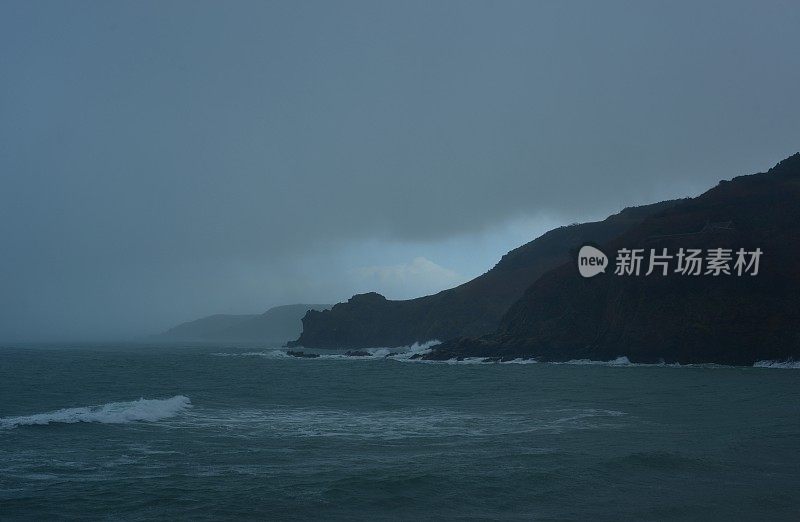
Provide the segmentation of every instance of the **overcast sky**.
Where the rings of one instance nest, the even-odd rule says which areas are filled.
[[[98,339],[151,333],[204,314],[258,312],[278,303],[342,301],[355,292],[376,290],[392,298],[414,297],[452,286],[488,270],[503,253],[557,225],[602,217],[630,205],[702,192],[720,179],[760,171],[800,149],[800,5],[796,2],[476,2],[454,1],[337,2],[3,1],[0,11],[0,340]]]

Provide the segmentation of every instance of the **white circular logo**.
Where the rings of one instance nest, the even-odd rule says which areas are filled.
[[[601,250],[589,245],[584,245],[580,250],[578,256],[578,268],[581,275],[586,278],[590,278],[595,276],[600,273],[604,273],[608,265],[608,258]]]

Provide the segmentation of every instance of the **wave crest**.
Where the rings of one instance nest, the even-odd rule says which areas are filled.
[[[192,406],[189,397],[178,395],[165,399],[147,399],[141,398],[135,401],[119,402],[113,402],[97,406],[59,409],[55,411],[25,416],[10,417],[0,418],[0,428],[7,429],[15,428],[19,426],[44,425],[55,423],[68,423],[91,422],[109,424],[118,424],[143,421],[148,422],[156,421],[174,416]]]
[[[760,368],[769,368],[792,369],[800,369],[800,361],[792,360],[791,359],[784,361],[768,360],[758,361],[752,365],[755,367]]]
[[[411,360],[418,360],[413,356],[428,353],[432,347],[441,343],[438,339],[421,343],[415,343],[411,345],[393,348],[380,347],[360,349],[353,349],[354,352],[363,352],[359,355],[349,355],[345,353],[332,353],[306,352],[313,357],[304,358],[291,355],[287,350],[277,349],[259,352],[217,352],[210,355],[221,357],[261,357],[271,359],[295,359],[318,360],[364,360],[387,359],[402,361]]]

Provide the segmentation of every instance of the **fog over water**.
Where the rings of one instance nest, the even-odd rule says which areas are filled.
[[[278,304],[335,302],[372,289],[394,298],[414,297],[453,286],[486,271],[507,251],[557,225],[603,217],[629,205],[700,193],[723,178],[760,171],[800,149],[800,55],[797,44],[800,5],[792,2],[711,3],[357,2],[3,2],[0,6],[0,341],[126,338],[156,332],[178,322],[213,313],[253,313]]]

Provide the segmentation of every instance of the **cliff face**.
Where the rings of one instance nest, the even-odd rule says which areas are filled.
[[[611,270],[588,280],[579,276],[576,258],[539,278],[507,312],[495,333],[478,338],[462,338],[446,342],[427,357],[439,359],[468,356],[535,357],[547,360],[589,359],[606,360],[622,355],[634,362],[657,362],[751,364],[758,360],[800,358],[800,304],[800,156],[795,154],[766,173],[739,177],[723,183],[694,199],[686,200],[649,218],[600,248],[611,258]],[[654,275],[624,276],[613,275],[614,256],[620,248],[666,249],[673,254],[681,248],[763,250],[758,276]],[[732,222],[730,226],[708,227],[708,223]]]
[[[519,298],[527,287],[544,273],[569,259],[571,250],[587,241],[602,242],[612,239],[649,216],[672,206],[676,202],[664,202],[658,204],[629,208],[602,221],[562,227],[551,231],[503,256],[496,266],[481,276],[460,286],[432,295],[411,300],[391,301],[376,293],[360,294],[326,311],[309,311],[303,319],[303,329],[300,338],[288,345],[324,348],[361,348],[381,346],[394,347],[436,339],[447,339],[458,336],[476,336],[491,332],[497,328],[501,318],[511,304]]]

